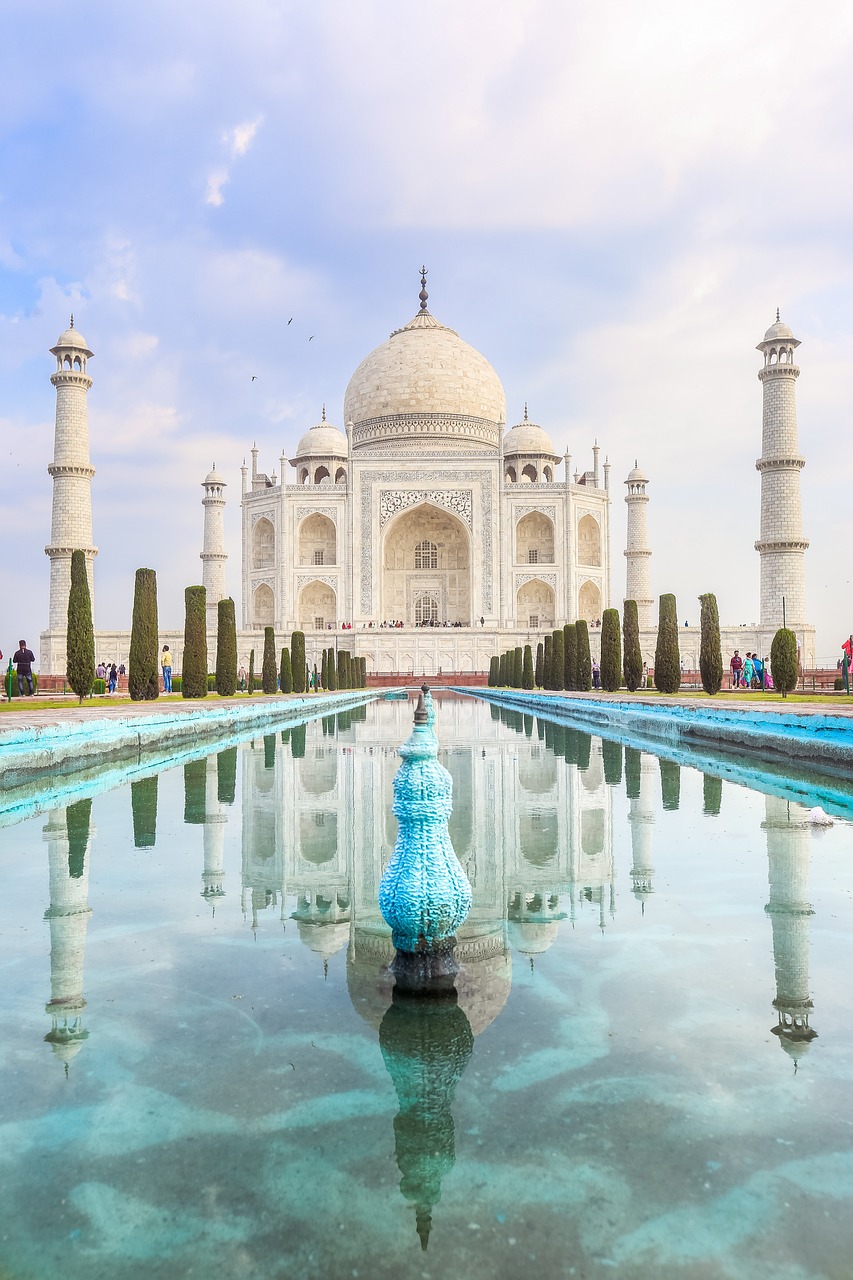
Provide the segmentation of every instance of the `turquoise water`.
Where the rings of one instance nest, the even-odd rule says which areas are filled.
[[[805,804],[751,789],[676,762],[466,698],[439,698],[437,729],[456,790],[450,836],[474,888],[474,907],[459,937],[457,1000],[408,1003],[393,997],[388,933],[375,906],[378,884],[396,835],[389,799],[397,746],[410,733],[412,704],[378,702],[357,713],[266,736],[0,829],[0,960],[3,976],[0,1096],[0,1276],[7,1277],[465,1277],[620,1277],[847,1278],[853,1274],[853,997],[853,839],[843,817],[825,831],[808,824]]]

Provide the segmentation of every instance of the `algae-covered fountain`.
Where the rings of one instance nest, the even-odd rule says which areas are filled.
[[[450,1108],[456,1088],[471,1054],[474,1039],[467,1017],[458,1004],[454,980],[458,967],[453,954],[457,930],[471,909],[472,889],[454,850],[447,827],[452,808],[452,778],[437,759],[438,743],[433,727],[435,712],[429,688],[423,685],[415,711],[413,734],[399,749],[403,761],[395,777],[393,811],[399,823],[397,843],[380,885],[379,906],[391,929],[396,955],[391,967],[396,979],[391,1004],[380,1027],[380,1044],[385,1064],[397,1092],[399,1110],[394,1124],[396,1157],[404,1196],[415,1204],[417,1230],[423,1250],[427,1248],[434,1206],[440,1198],[442,1178],[455,1162],[454,1126]]]

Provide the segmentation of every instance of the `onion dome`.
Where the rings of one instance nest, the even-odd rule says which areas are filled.
[[[556,461],[561,460],[555,451],[553,443],[542,427],[528,420],[527,407],[525,404],[524,420],[512,427],[504,436],[503,447],[504,456],[517,455],[545,455]]]
[[[202,483],[205,485],[213,485],[224,486],[226,483],[219,473],[217,471],[214,464],[212,469],[207,475]]]
[[[335,457],[346,458],[348,454],[347,438],[339,429],[326,421],[325,404],[322,411],[322,420],[305,433],[300,440],[293,458],[293,462],[309,457]]]
[[[629,474],[625,482],[628,484],[648,484],[648,478],[639,467],[635,459],[635,466]]]
[[[763,340],[757,346],[757,350],[764,351],[766,346],[777,343],[788,344],[792,347],[800,346],[800,341],[796,339],[791,328],[780,319],[779,309],[777,307],[776,320],[765,333]]]
[[[60,335],[55,346],[50,349],[51,354],[58,355],[60,351],[75,350],[89,358],[94,354],[88,347],[87,343],[78,330],[74,328],[74,319],[72,314],[70,327]]]

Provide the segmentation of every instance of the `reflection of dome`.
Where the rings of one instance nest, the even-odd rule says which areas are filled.
[[[541,954],[548,950],[557,938],[559,925],[555,922],[541,923],[528,921],[523,923],[511,922],[508,926],[508,935],[511,943],[517,951],[527,956],[533,956]]]
[[[346,437],[339,429],[326,421],[324,407],[322,421],[311,428],[300,440],[293,458],[294,462],[306,457],[347,457],[348,449]]]
[[[542,427],[527,420],[526,415],[524,421],[512,427],[505,435],[503,445],[504,456],[515,455],[546,455],[559,462],[559,457],[555,452],[553,443]]]
[[[460,968],[454,982],[458,995],[458,1004],[464,1010],[474,1035],[478,1036],[497,1018],[507,1001],[512,983],[512,964],[510,955],[505,950],[500,922],[478,927],[469,920],[459,932],[455,956]],[[347,959],[347,988],[354,1010],[377,1031],[391,1002],[395,979],[389,968],[395,954],[388,928],[378,924],[375,929],[356,928]]]
[[[297,927],[300,939],[306,946],[314,952],[328,958],[340,951],[347,943],[349,936],[349,926],[346,922],[330,923],[324,923],[317,921],[298,920]]]
[[[498,424],[505,420],[505,397],[499,378],[487,360],[453,331],[439,323],[428,311],[423,311],[360,362],[348,385],[344,403],[345,420],[353,423],[353,445],[370,444],[385,440],[398,446],[406,435],[450,436],[456,448],[467,438],[495,447],[499,438]]]

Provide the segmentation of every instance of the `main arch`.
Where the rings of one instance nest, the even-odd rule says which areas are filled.
[[[388,527],[382,544],[381,619],[402,619],[408,625],[471,624],[471,535],[462,521],[447,511],[427,502],[398,515]]]

